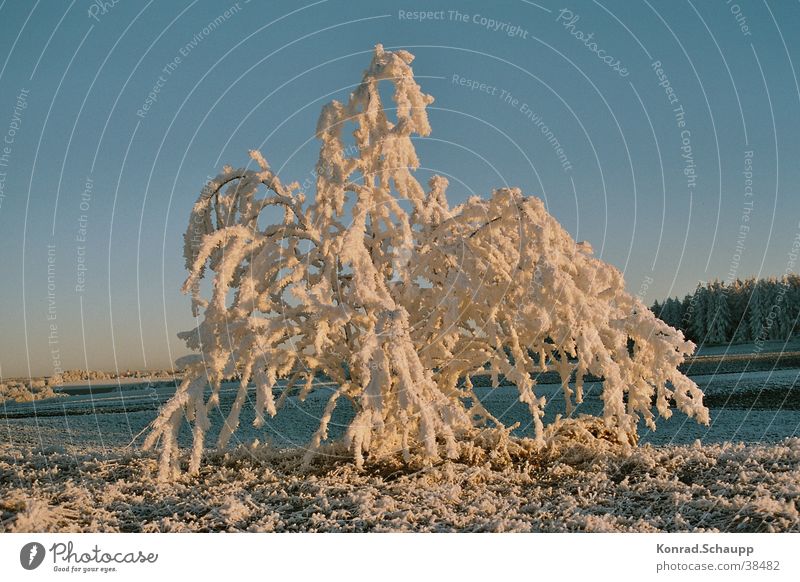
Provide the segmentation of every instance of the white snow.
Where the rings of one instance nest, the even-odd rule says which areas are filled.
[[[44,379],[34,379],[29,381],[7,381],[0,384],[0,404],[7,401],[14,402],[28,402],[52,398],[59,396],[53,389],[51,385],[45,383]]]
[[[157,458],[151,453],[114,450],[105,455],[66,450],[18,452],[0,444],[0,523],[3,531],[453,531],[711,531],[800,532],[800,438],[788,439],[775,445],[647,446],[627,450],[609,441],[615,437],[596,419],[560,425],[551,435],[551,447],[536,451],[532,441],[508,441],[497,431],[482,432],[458,459],[424,465],[421,454],[405,465],[396,461],[368,464],[357,470],[340,446],[338,461],[326,455],[337,451],[327,448],[310,467],[304,467],[302,451],[249,447],[211,456],[195,476],[184,475],[166,484],[156,482]]]

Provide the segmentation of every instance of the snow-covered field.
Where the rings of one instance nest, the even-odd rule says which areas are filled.
[[[349,458],[304,472],[300,466],[303,444],[310,438],[326,400],[323,387],[302,403],[290,397],[284,412],[258,431],[251,426],[252,418],[245,416],[233,443],[248,443],[256,437],[283,450],[240,447],[228,456],[210,455],[197,478],[186,476],[167,486],[156,483],[157,455],[139,451],[140,437],[130,449],[125,447],[153,418],[172,392],[167,386],[84,395],[0,406],[0,522],[2,531],[82,530],[87,531],[265,530],[270,531],[521,531],[701,531],[800,531],[800,405],[797,370],[694,376],[705,393],[712,420],[710,428],[696,424],[680,413],[660,422],[657,432],[641,431],[643,445],[629,454],[602,441],[565,443],[545,454],[519,451],[510,463],[499,454],[493,462],[445,462],[426,469],[384,465],[357,471]],[[513,387],[475,389],[485,406],[507,424],[523,421],[514,434],[521,438],[532,436],[530,420]],[[547,396],[546,421],[551,423],[564,406],[559,385],[539,385],[536,391]],[[602,406],[598,385],[587,384],[586,398],[577,413],[599,414]],[[331,420],[331,437],[341,436],[353,412],[342,405]],[[230,385],[221,390],[222,413],[231,405],[236,386]],[[217,413],[209,436],[213,439],[223,415]],[[187,447],[192,440],[183,434],[180,442]]]
[[[314,431],[332,385],[322,384],[302,403],[290,396],[283,414],[256,430],[246,409],[232,444],[267,440],[280,449],[248,448],[243,445],[228,455],[210,455],[196,478],[185,476],[168,485],[156,483],[157,455],[140,451],[141,436],[125,448],[155,417],[158,409],[174,393],[174,386],[129,384],[117,389],[23,403],[4,402],[0,407],[0,531],[207,531],[211,530],[304,531],[800,531],[800,369],[692,376],[704,392],[712,423],[705,428],[678,412],[670,419],[660,421],[656,433],[641,427],[641,447],[630,452],[587,438],[541,453],[520,449],[510,461],[497,453],[495,460],[447,462],[430,467],[408,469],[387,463],[357,471],[348,455],[308,471],[301,468],[302,447]],[[482,404],[506,424],[522,423],[513,433],[519,438],[532,437],[530,418],[513,385],[495,389],[475,387]],[[539,384],[536,392],[547,397],[545,420],[549,425],[564,408],[560,385]],[[235,394],[236,384],[222,386],[219,412],[214,412],[209,438],[214,438]],[[601,413],[600,385],[588,382],[584,401],[575,412],[595,415]],[[343,402],[331,420],[331,437],[340,437],[353,415],[352,409]],[[187,425],[179,440],[184,447],[191,445]]]
[[[103,380],[81,380],[71,381],[58,387],[58,390],[69,393],[72,389],[87,388],[102,388],[125,387],[145,386],[153,384],[163,384],[176,382],[176,377],[126,377],[124,378],[118,378]]]
[[[58,395],[51,386],[46,385],[42,380],[36,380],[25,383],[18,381],[14,382],[0,383],[0,404],[7,402],[33,402],[33,401],[57,397]]]
[[[641,424],[640,431],[642,442],[658,445],[690,444],[699,439],[705,444],[733,441],[769,443],[800,435],[800,369],[696,376],[692,377],[706,394],[705,400],[710,410],[711,424],[707,427],[689,420],[684,414],[677,412],[669,419],[662,419],[654,433]],[[0,406],[0,429],[8,443],[18,447],[68,445],[87,451],[114,449],[128,445],[156,417],[157,411],[172,395],[174,388],[164,385],[148,388],[133,387],[96,394],[82,394],[31,403],[6,403]],[[248,443],[254,439],[269,440],[279,447],[298,447],[308,443],[317,427],[332,385],[320,383],[303,403],[295,396],[288,399],[282,415],[267,419],[264,427],[257,429],[252,426],[254,416],[250,408],[243,409],[241,424],[233,436],[232,444]],[[475,392],[485,407],[507,426],[521,422],[514,434],[521,437],[534,436],[527,406],[519,402],[515,386],[502,386],[496,389],[476,386]],[[558,384],[539,384],[536,393],[547,398],[544,421],[548,424],[564,411],[563,392]],[[233,403],[238,385],[230,383],[223,386],[220,396],[220,408],[211,412],[210,443],[215,439],[224,418]],[[330,433],[332,438],[340,438],[353,416],[352,406],[341,399],[331,418]],[[576,413],[602,414],[601,389],[599,383],[587,383],[584,403],[576,406]],[[179,443],[186,448],[192,443],[189,428],[186,424],[179,435]],[[247,398],[255,398],[254,387]]]
[[[169,485],[156,483],[156,456],[132,451],[110,450],[104,455],[56,451],[23,453],[0,444],[0,520],[4,531],[546,531],[786,531],[800,532],[800,438],[769,445],[644,446],[626,452],[581,430],[578,435],[541,454],[522,447],[512,447],[510,454],[477,448],[472,458],[409,469],[387,462],[358,471],[349,460],[322,461],[306,471],[301,466],[302,452],[240,448],[227,455],[211,455],[197,477],[183,476]]]
[[[775,353],[796,352],[800,351],[800,338],[795,337],[788,341],[772,340],[762,342],[758,345],[752,342],[738,344],[704,345],[699,345],[695,355],[700,356],[725,355],[749,355],[747,356]]]

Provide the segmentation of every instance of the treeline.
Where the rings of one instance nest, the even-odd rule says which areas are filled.
[[[651,308],[658,317],[671,326],[682,330],[685,336],[698,344],[711,344],[761,342],[768,340],[786,340],[796,333],[800,311],[800,276],[793,274],[782,278],[736,280],[730,284],[719,281],[710,282],[705,284],[699,283],[694,293],[686,295],[682,300],[678,297],[666,299],[661,305],[657,300]]]

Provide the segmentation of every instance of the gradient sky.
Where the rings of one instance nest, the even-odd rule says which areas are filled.
[[[188,299],[179,293],[184,273],[181,246],[189,211],[205,180],[225,164],[246,165],[248,149],[259,148],[286,182],[310,178],[319,148],[313,134],[320,106],[332,99],[344,100],[360,78],[375,43],[414,52],[417,80],[437,101],[428,109],[434,133],[416,141],[422,182],[432,171],[450,177],[452,201],[510,184],[541,198],[576,239],[591,241],[597,255],[624,271],[628,289],[649,302],[692,290],[698,281],[785,273],[800,219],[800,98],[796,67],[800,67],[800,4],[793,2],[629,2],[406,2],[323,0],[316,2],[107,2],[34,2],[7,0],[0,3],[0,348],[1,376],[51,375],[55,367],[101,369],[169,367],[185,351],[175,334],[193,326]],[[532,115],[552,130],[570,165],[565,169]],[[679,102],[672,105],[653,64],[658,60]],[[684,144],[690,146],[696,179],[693,189],[685,174]],[[745,195],[745,157],[752,151],[752,195]],[[445,11],[423,22],[400,16],[418,10]],[[626,76],[601,60],[594,49],[618,61]],[[460,84],[461,78],[486,84],[483,91]],[[140,112],[156,86],[157,100]],[[684,108],[683,128],[673,109]]]

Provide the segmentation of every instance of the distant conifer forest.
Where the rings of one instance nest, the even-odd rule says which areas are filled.
[[[696,289],[682,299],[678,297],[669,298],[662,303],[656,301],[651,308],[655,315],[671,326],[683,331],[684,335],[699,345],[734,343],[759,343],[771,340],[789,340],[798,330],[798,317],[800,313],[800,276],[792,274],[781,278],[735,280],[731,283],[716,281],[698,284]]]

